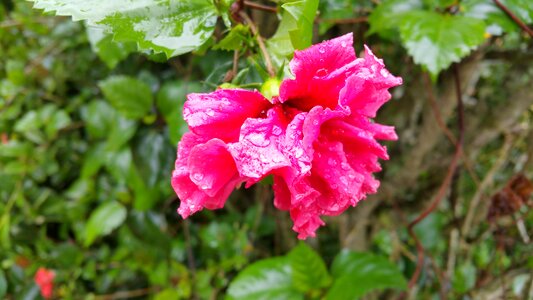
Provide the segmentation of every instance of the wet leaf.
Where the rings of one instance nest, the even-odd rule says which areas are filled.
[[[140,0],[133,1],[127,0],[116,0],[112,1],[98,0],[32,0],[35,8],[43,9],[47,12],[54,11],[57,15],[72,16],[73,20],[86,20],[89,25],[99,27],[114,35],[114,41],[135,41],[140,49],[146,49],[164,53],[169,57],[178,55],[195,50],[212,36],[217,18],[217,9],[211,0],[178,0],[174,1]]]

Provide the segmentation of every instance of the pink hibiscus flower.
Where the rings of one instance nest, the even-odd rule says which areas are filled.
[[[37,271],[34,277],[34,279],[35,283],[39,286],[42,297],[46,299],[50,299],[52,297],[54,285],[53,281],[55,277],[55,273],[52,271],[42,267],[37,270]]]
[[[243,183],[248,187],[269,175],[273,175],[274,205],[279,209],[289,211],[299,238],[314,237],[318,227],[325,224],[319,216],[339,215],[350,206],[354,206],[368,194],[376,192],[380,182],[373,178],[372,173],[381,170],[377,159],[388,159],[386,148],[375,140],[397,140],[393,127],[376,124],[371,120],[382,105],[392,97],[387,89],[402,84],[401,78],[392,76],[386,69],[381,59],[376,58],[370,50],[365,47],[365,58],[355,58],[352,33],[321,43],[301,51],[296,51],[289,67],[296,78],[284,80],[280,87],[280,94],[269,101],[258,92],[239,89],[222,89],[206,94],[189,94],[182,111],[191,131],[184,135],[178,146],[178,153],[172,178],[172,185],[181,202],[178,212],[184,218],[204,208],[217,209],[222,207],[232,191]]]

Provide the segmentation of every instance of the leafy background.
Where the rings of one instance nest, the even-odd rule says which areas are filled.
[[[487,211],[495,207],[497,193],[519,172],[533,179],[532,75],[533,39],[490,0],[405,0],[361,1],[339,0],[260,1],[278,13],[256,9],[247,2],[239,11],[248,13],[256,25],[235,21],[238,4],[228,0],[153,1],[47,0],[22,1],[2,0],[0,8],[0,269],[0,299],[37,299],[41,297],[32,277],[40,266],[55,271],[54,299],[359,299],[396,299],[404,290],[411,299],[531,299],[533,295],[533,247],[531,241],[533,215],[527,203],[496,221],[487,219]],[[287,214],[273,209],[269,184],[234,191],[224,210],[202,212],[184,221],[175,212],[179,202],[170,188],[169,179],[175,157],[175,146],[187,128],[180,114],[186,93],[210,91],[221,85],[260,89],[269,76],[256,31],[263,35],[266,49],[279,76],[288,75],[287,62],[294,50],[348,32],[355,32],[355,50],[360,53],[365,42],[385,61],[391,72],[404,77],[404,85],[393,90],[393,100],[384,107],[378,121],[396,126],[400,141],[388,145],[391,159],[383,164],[381,191],[341,216],[327,220],[328,226],[320,229],[317,238],[298,244]],[[461,162],[439,207],[413,229],[426,254],[418,265],[416,241],[408,234],[407,226],[435,198],[453,156],[457,117],[454,68],[459,72],[465,108],[465,143]],[[533,3],[526,0],[500,1],[526,24],[533,24]],[[418,268],[422,273],[409,289],[407,283]],[[512,199],[503,198],[504,209]]]

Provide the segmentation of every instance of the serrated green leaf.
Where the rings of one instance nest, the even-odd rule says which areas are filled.
[[[401,19],[400,30],[402,42],[405,47],[416,63],[421,65],[430,72],[435,79],[439,72],[447,68],[454,62],[458,62],[484,41],[485,25],[483,21],[473,18],[460,16],[444,15],[438,13],[426,11],[414,11],[403,15]]]
[[[230,32],[219,42],[212,48],[217,51],[218,49],[223,50],[230,51],[239,50],[243,50],[244,46],[250,44],[251,40],[250,32],[249,27],[242,24],[238,24],[230,30]]]
[[[291,263],[293,284],[297,289],[305,293],[317,289],[327,287],[331,282],[331,278],[321,257],[305,243],[301,243],[291,251],[288,255]]]
[[[293,288],[292,283],[292,273],[290,261],[287,257],[276,257],[258,261],[250,265],[240,272],[237,276],[231,283],[227,291],[227,300],[245,300],[247,299],[254,300],[284,299],[291,300],[303,299],[303,295]]]
[[[218,11],[211,0],[138,0],[134,1],[128,0],[32,0],[34,4],[34,8],[43,9],[47,12],[55,11],[57,15],[72,16],[73,20],[87,20],[88,25],[101,27],[107,32],[113,34],[116,41],[129,41],[136,42],[140,49],[152,50],[156,52],[163,52],[169,57],[192,51],[202,45],[212,34],[214,30]]]
[[[106,202],[94,210],[88,220],[85,230],[84,245],[89,246],[93,243],[96,238],[107,235],[122,224],[126,218],[127,212],[125,207],[121,204],[117,202]]]
[[[111,69],[112,69],[121,61],[125,59],[128,55],[136,50],[135,44],[128,42],[121,43],[119,42],[114,42],[111,34],[105,33],[104,29],[100,27],[88,26],[86,30],[89,41],[93,50],[104,63]]]
[[[153,101],[150,87],[145,83],[132,77],[124,76],[112,76],[99,83],[99,85],[105,97],[118,112],[127,117],[133,119],[139,119],[145,116],[150,111]]]
[[[334,260],[331,271],[334,279],[333,285],[326,295],[326,300],[332,300],[357,299],[373,290],[379,289],[392,288],[404,290],[407,286],[407,282],[397,267],[385,258],[368,253],[360,253],[348,251],[342,251]]]

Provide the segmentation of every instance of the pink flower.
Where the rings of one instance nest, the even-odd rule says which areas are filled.
[[[46,299],[50,299],[52,297],[53,291],[53,286],[54,288],[53,281],[55,276],[54,272],[45,268],[41,267],[37,271],[34,277],[34,279],[35,283],[39,286],[42,297]]]
[[[178,211],[184,218],[204,208],[211,209],[221,208],[232,191],[243,183],[248,187],[269,175],[274,175],[274,205],[279,209],[289,211],[299,238],[314,237],[316,229],[324,223],[319,216],[339,215],[350,206],[354,206],[368,194],[376,192],[380,182],[373,178],[372,173],[381,170],[377,159],[388,159],[386,148],[376,140],[397,140],[394,128],[375,123],[370,119],[375,117],[377,110],[392,97],[387,89],[402,84],[401,78],[392,76],[385,68],[384,64],[365,46],[365,58],[356,58],[352,45],[352,33],[321,43],[301,51],[296,51],[289,67],[296,78],[284,80],[280,87],[280,95],[269,101],[256,91],[222,89],[206,94],[189,94],[183,110],[185,119],[189,125],[191,132],[185,134],[178,146],[178,154],[172,178],[172,185],[181,201]]]

